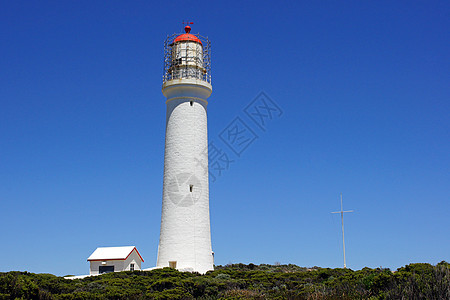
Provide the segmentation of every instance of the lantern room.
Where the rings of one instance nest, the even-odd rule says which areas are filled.
[[[211,84],[210,53],[210,43],[208,39],[197,34],[191,34],[191,26],[186,26],[184,34],[174,34],[167,37],[164,46],[164,66],[163,83],[171,80],[180,79],[193,79],[205,81]]]

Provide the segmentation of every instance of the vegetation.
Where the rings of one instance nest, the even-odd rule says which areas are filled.
[[[36,274],[25,272],[16,272],[0,273],[0,299],[450,299],[450,264],[443,261],[435,266],[424,263],[410,264],[393,272],[388,269],[379,268],[375,269],[365,268],[360,270],[320,268],[316,267],[309,269],[291,265],[272,265],[236,264],[224,266],[216,266],[215,270],[204,275],[196,273],[181,272],[168,268],[160,269],[146,272],[136,271],[112,273],[80,279],[70,280],[48,274]]]

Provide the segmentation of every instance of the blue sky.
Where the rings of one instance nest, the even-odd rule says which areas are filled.
[[[339,194],[343,193],[345,209],[356,210],[345,218],[347,266],[353,269],[382,266],[395,269],[408,263],[450,261],[450,166],[449,3],[445,1],[294,1],[290,2],[238,1],[217,2],[155,1],[3,1],[0,13],[0,105],[0,271],[20,270],[61,275],[88,273],[87,257],[99,246],[136,245],[145,260],[144,267],[155,266],[160,227],[165,121],[165,100],[161,92],[163,42],[167,34],[183,31],[182,21],[188,18],[194,22],[192,31],[209,37],[212,42],[213,93],[208,106],[209,137],[235,161],[210,186],[211,225],[216,264],[239,263],[291,263],[303,266],[341,267],[342,261],[340,217],[329,212],[340,209]],[[220,134],[237,116],[259,136],[238,158],[220,139]],[[284,113],[268,121],[263,131],[243,111],[263,90]]]

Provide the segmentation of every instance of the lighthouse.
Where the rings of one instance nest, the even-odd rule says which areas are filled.
[[[171,267],[180,270],[204,273],[213,269],[214,262],[211,243],[209,201],[208,161],[207,114],[208,97],[212,94],[211,78],[210,43],[208,39],[197,34],[190,33],[191,28],[188,24],[185,28],[185,33],[168,36],[164,45],[164,66],[162,92],[167,100],[163,188],[162,211],[160,237],[158,249],[157,267]]]

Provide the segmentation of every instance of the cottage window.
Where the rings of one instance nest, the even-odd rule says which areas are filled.
[[[114,271],[114,266],[99,266],[99,272],[100,274],[105,273],[115,272]]]
[[[132,264],[134,263],[130,264],[130,271],[134,271],[134,264]]]

